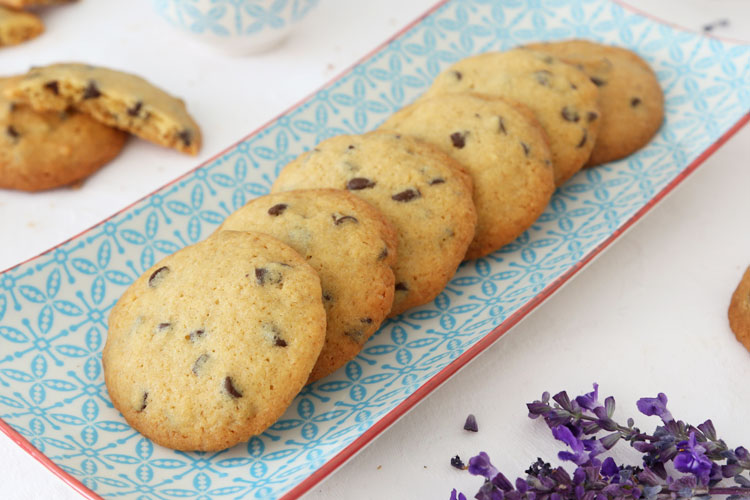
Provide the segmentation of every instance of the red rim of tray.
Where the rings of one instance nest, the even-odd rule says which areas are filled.
[[[375,438],[502,336],[554,293],[637,222],[726,142],[750,121],[750,111],[740,119],[622,225],[605,240],[588,253],[584,257],[466,351],[431,378],[368,429],[309,476],[282,496],[279,500],[294,500],[307,492],[354,456]],[[0,272],[0,275],[52,251],[103,224],[158,192],[173,185],[232,150],[238,145],[259,133],[272,123],[295,109],[313,97],[320,89],[311,93],[263,125],[189,171],[130,204],[91,227],[47,250]],[[84,497],[91,500],[103,500],[103,498],[65,471],[0,417],[0,430],[25,451]],[[334,83],[451,0],[441,0],[432,7],[322,86],[321,90]],[[621,0],[609,0],[635,13],[659,23],[680,30],[733,43],[746,44],[749,42],[697,31],[680,26],[649,14]]]

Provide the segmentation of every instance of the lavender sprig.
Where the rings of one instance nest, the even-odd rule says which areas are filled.
[[[667,408],[667,396],[661,393],[654,398],[642,398],[636,402],[638,410],[646,416],[658,416],[664,425],[658,425],[652,434],[643,433],[629,417],[625,426],[614,420],[615,400],[610,396],[599,402],[598,385],[594,383],[592,392],[571,399],[564,390],[551,398],[546,391],[540,399],[527,404],[530,419],[542,418],[556,439],[566,444],[569,449],[558,453],[558,459],[577,465],[572,477],[563,467],[554,467],[540,458],[525,471],[527,476],[512,483],[491,464],[488,454],[482,452],[469,460],[468,472],[486,479],[474,498],[481,500],[616,500],[624,499],[669,500],[694,498],[702,500],[714,495],[729,495],[728,500],[750,499],[750,478],[743,473],[750,471],[750,453],[743,447],[731,449],[719,438],[710,419],[696,427],[675,419]],[[620,441],[625,441],[644,455],[641,466],[618,465],[612,457],[599,458]],[[466,496],[453,489],[450,500],[466,500]],[[737,486],[720,487],[719,482],[731,478]]]

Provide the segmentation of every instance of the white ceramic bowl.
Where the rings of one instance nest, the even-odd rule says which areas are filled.
[[[280,43],[300,20],[304,18],[317,4],[319,0],[151,0],[156,13],[170,24],[193,38],[218,47],[228,53],[239,55],[264,51]]]

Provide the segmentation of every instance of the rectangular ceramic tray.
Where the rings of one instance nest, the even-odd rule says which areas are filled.
[[[618,4],[602,0],[453,0],[444,2],[313,96],[202,166],[72,240],[0,275],[0,429],[88,498],[163,498],[209,496],[213,498],[295,498],[321,480],[531,311],[647,211],[748,120],[750,105],[750,48],[700,36],[652,21]],[[225,216],[252,198],[267,193],[276,173],[291,159],[333,134],[367,132],[425,90],[437,73],[457,59],[483,51],[507,49],[526,42],[573,37],[586,38],[633,48],[653,64],[666,95],[666,120],[651,145],[625,160],[581,172],[559,189],[541,219],[516,241],[488,257],[463,264],[454,279],[434,302],[387,322],[354,361],[334,374],[305,388],[282,418],[266,432],[232,449],[216,453],[181,453],[155,446],[128,427],[108,400],[100,365],[108,312],[126,287],[157,260],[210,234]]]

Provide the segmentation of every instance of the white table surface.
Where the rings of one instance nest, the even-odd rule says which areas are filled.
[[[449,458],[458,453],[464,460],[484,449],[507,476],[516,478],[538,455],[552,459],[560,449],[542,423],[527,419],[524,403],[539,397],[543,390],[583,393],[597,380],[603,394],[615,395],[621,420],[634,415],[637,397],[667,392],[673,414],[696,424],[712,417],[720,434],[731,446],[750,445],[750,436],[744,423],[750,410],[750,355],[732,336],[725,316],[730,296],[750,258],[750,168],[750,127],[746,127],[709,159],[670,196],[552,298],[307,495],[305,500],[407,498],[447,499],[453,486],[472,496],[482,481],[450,467]],[[82,231],[190,169],[293,105],[343,70],[431,6],[434,0],[325,0],[287,42],[270,53],[249,58],[230,58],[164,30],[161,22],[153,18],[147,1],[85,0],[75,5],[43,11],[48,33],[33,42],[0,52],[0,73],[24,72],[29,66],[67,60],[79,60],[133,70],[183,97],[205,133],[204,148],[196,159],[132,139],[119,158],[78,188],[31,195],[0,190],[0,270],[13,266]],[[750,41],[750,3],[743,0],[630,0],[631,4],[682,26],[700,30],[705,24],[726,18],[731,24],[713,29],[716,34]],[[7,499],[76,499],[80,496],[0,433],[0,497]],[[476,414],[481,432],[474,434],[461,430],[468,412]],[[644,417],[635,419],[645,427],[656,425]],[[619,457],[635,458],[628,450]]]

